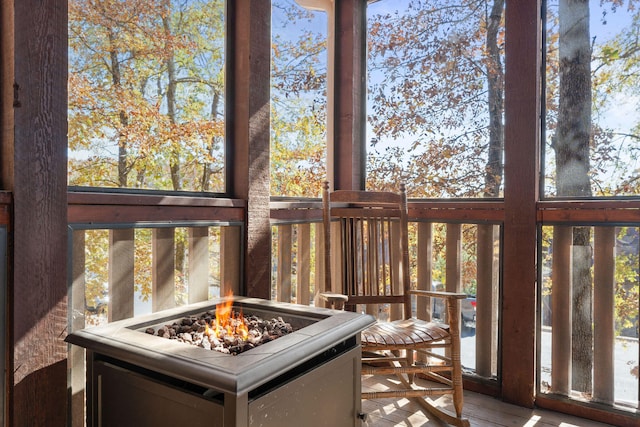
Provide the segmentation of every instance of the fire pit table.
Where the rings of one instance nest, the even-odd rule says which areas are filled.
[[[232,297],[182,307],[74,332],[67,337],[68,342],[87,349],[87,424],[91,426],[114,427],[206,426],[213,427],[357,426],[361,424],[360,332],[374,322],[372,316],[243,297]],[[230,299],[234,310],[264,318],[277,318],[291,325],[293,332],[236,355],[226,354],[148,333],[180,319],[214,310],[217,305]]]

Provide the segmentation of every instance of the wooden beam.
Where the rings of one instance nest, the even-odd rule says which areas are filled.
[[[502,324],[501,369],[502,395],[505,400],[526,407],[532,407],[534,402],[536,365],[535,360],[537,249],[536,203],[539,199],[540,151],[540,105],[541,35],[540,0],[523,2],[510,2],[506,8],[505,99],[505,212],[504,227]]]
[[[334,125],[335,134],[333,147],[329,147],[328,166],[328,176],[334,189],[365,189],[365,168],[366,156],[365,152],[366,96],[366,20],[367,2],[359,0],[341,0],[335,2],[335,82],[334,93],[335,105],[334,112],[335,116]]]
[[[2,172],[4,189],[14,191],[13,254],[10,258],[13,282],[10,286],[10,327],[13,335],[8,345],[13,349],[13,364],[8,369],[13,375],[9,385],[10,413],[7,425],[25,426],[30,425],[67,426],[67,346],[64,340],[67,330],[67,255],[68,251],[67,202],[67,3],[55,0],[3,1],[3,51],[7,49],[16,55],[3,55],[3,79],[14,77],[2,85],[15,84],[11,110],[3,110],[3,127],[3,145]],[[6,29],[4,24],[11,19],[4,14],[13,7],[14,26]],[[3,106],[9,95],[3,91]]]
[[[270,182],[270,66],[271,40],[271,1],[257,0],[238,0],[227,3],[227,65],[226,71],[227,93],[226,120],[228,157],[226,162],[229,173],[227,177],[227,187],[232,196],[247,200],[244,240],[244,291],[247,296],[270,299],[271,229],[269,220]]]

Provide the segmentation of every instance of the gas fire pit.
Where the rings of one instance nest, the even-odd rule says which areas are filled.
[[[67,337],[67,342],[87,348],[87,422],[93,426],[142,427],[179,426],[240,427],[251,426],[274,427],[297,426],[360,426],[360,332],[374,321],[372,317],[353,313],[240,297],[233,297],[187,306],[74,332]],[[173,324],[188,323],[194,319],[205,318],[225,301],[231,301],[232,310],[260,319],[277,319],[291,326],[291,332],[234,355],[158,335],[158,330]]]

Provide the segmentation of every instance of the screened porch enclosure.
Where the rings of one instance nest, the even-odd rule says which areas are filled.
[[[63,342],[70,331],[233,294],[313,306],[323,282],[321,183],[328,179],[334,189],[397,189],[402,182],[409,188],[411,281],[416,288],[464,292],[462,346],[465,390],[524,408],[542,408],[560,419],[571,417],[614,425],[635,426],[639,421],[638,325],[640,269],[640,202],[638,198],[635,134],[636,68],[632,36],[636,27],[635,2],[449,1],[271,0],[153,2],[152,8],[142,0],[104,3],[105,9],[95,15],[85,1],[3,1],[0,10],[1,144],[0,253],[6,251],[0,312],[6,314],[1,425],[84,426],[85,401],[84,352]],[[574,46],[589,47],[588,65],[567,70],[566,41],[575,36]],[[416,316],[442,321],[438,306],[430,302],[414,305]],[[567,33],[566,16],[590,21],[589,32]],[[566,103],[577,91],[572,82],[590,81],[591,95]],[[451,20],[454,11],[471,11],[465,20]],[[292,62],[286,52],[308,53]],[[376,315],[394,317],[382,305]],[[509,410],[487,404],[487,412]],[[586,8],[564,12],[579,3]],[[374,403],[372,412],[386,411]]]

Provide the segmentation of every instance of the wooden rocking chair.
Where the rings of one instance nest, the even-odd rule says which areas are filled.
[[[390,321],[380,321],[362,332],[363,375],[397,375],[403,389],[361,393],[364,400],[390,397],[413,398],[432,415],[449,424],[459,426],[469,426],[468,420],[462,418],[463,392],[460,353],[460,300],[467,296],[462,293],[457,293],[411,290],[409,268],[407,202],[403,185],[400,193],[338,190],[330,193],[326,182],[323,193],[326,280],[325,291],[318,295],[336,309],[364,310],[377,318],[388,317]],[[411,295],[418,297],[443,298],[448,309],[447,324],[428,322],[412,317]],[[452,393],[455,413],[436,406],[432,400],[424,397],[439,396]],[[413,381],[416,374],[428,380],[433,387],[417,387]]]

